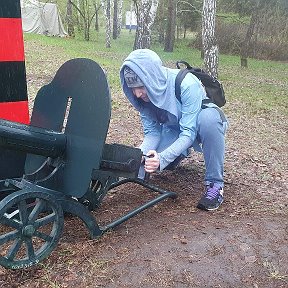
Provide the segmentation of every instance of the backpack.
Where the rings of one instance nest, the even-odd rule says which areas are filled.
[[[177,74],[175,82],[175,91],[176,97],[180,102],[181,104],[180,93],[181,95],[181,90],[180,86],[182,81],[186,75],[189,72],[196,76],[202,83],[205,88],[207,95],[208,99],[204,99],[201,104],[214,103],[219,107],[220,107],[224,106],[226,102],[224,90],[221,83],[215,78],[206,73],[205,71],[199,68],[194,68],[190,66],[187,62],[183,61],[177,61],[176,64],[177,68],[182,70]],[[181,69],[180,64],[184,64],[187,68]]]

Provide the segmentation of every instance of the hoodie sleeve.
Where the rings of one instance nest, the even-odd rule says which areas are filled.
[[[191,147],[196,138],[197,132],[197,121],[198,115],[201,110],[202,100],[206,95],[205,91],[203,87],[199,81],[195,81],[192,75],[188,74],[184,79],[181,85],[181,102],[182,102],[180,110],[181,114],[179,121],[180,133],[178,139],[173,143],[166,149],[159,154],[160,158],[160,170],[163,170],[167,165],[175,160],[181,153],[185,154],[186,150]]]
[[[161,127],[158,121],[152,120],[151,117],[147,116],[145,113],[141,113],[141,118],[144,134],[144,138],[142,143],[139,148],[141,149],[144,154],[145,154],[150,150],[155,150],[158,146],[160,141],[161,131]]]

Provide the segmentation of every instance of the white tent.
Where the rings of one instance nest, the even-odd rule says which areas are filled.
[[[59,36],[63,37],[68,35],[64,28],[58,11],[57,5],[52,3],[42,3],[36,0],[21,0],[21,7],[22,21],[23,31],[29,33],[34,33],[47,35],[52,36]]]

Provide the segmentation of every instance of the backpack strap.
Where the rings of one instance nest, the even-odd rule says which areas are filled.
[[[176,97],[180,103],[182,103],[180,95],[181,95],[181,84],[187,73],[191,72],[194,76],[193,71],[198,72],[202,70],[199,68],[196,69],[190,66],[187,62],[183,61],[177,61],[176,64],[178,69],[180,69],[180,67],[179,63],[187,66],[187,68],[183,69],[180,70],[176,77],[175,82],[175,93]],[[214,103],[212,99],[208,98],[202,100],[202,104]]]
[[[182,103],[180,95],[181,95],[181,84],[187,73],[194,69],[190,66],[190,64],[185,61],[181,60],[176,62],[176,67],[181,70],[179,72],[176,77],[175,82],[175,93],[176,97],[180,103]],[[181,68],[181,64],[185,65],[187,67],[184,69],[182,69]]]
[[[184,64],[188,67],[180,70],[176,77],[175,82],[175,93],[176,97],[181,104],[182,104],[181,97],[181,84],[187,73],[191,72],[193,69],[187,62],[183,61],[178,61],[176,64],[178,69],[180,69],[179,62],[180,64]],[[227,120],[224,113],[223,112],[219,107],[210,107],[216,109],[220,115],[222,122],[227,122]],[[213,103],[212,99],[208,98],[210,99],[203,99],[201,109],[209,108],[204,104]]]
[[[187,73],[189,73],[189,69],[187,68],[183,69],[181,69],[177,75],[175,81],[175,93],[176,97],[180,103],[182,103],[181,99],[180,95],[181,97],[181,84]],[[178,61],[177,64],[178,66]]]
[[[187,73],[192,73],[196,78],[198,77],[194,74],[193,74],[194,70],[196,72],[198,72],[202,70],[198,70],[190,66],[187,62],[183,61],[178,61],[177,63],[177,67],[179,67],[178,63],[187,63],[187,68],[183,69],[180,70],[176,77],[175,82],[175,94],[180,103],[182,103],[180,95],[181,95],[181,84]],[[212,103],[214,102],[209,98],[210,99],[203,99],[203,104]]]
[[[192,68],[189,63],[188,63],[185,61],[181,60],[176,62],[176,66],[178,69],[182,69],[181,68],[180,64],[182,64],[186,66],[186,68],[191,69]]]

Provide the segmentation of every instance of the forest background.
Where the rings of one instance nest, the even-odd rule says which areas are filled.
[[[87,40],[98,41],[89,34],[94,30],[104,29],[106,33],[106,46],[114,45],[109,38],[115,39],[121,36],[121,28],[125,27],[125,15],[127,11],[136,11],[138,21],[145,21],[151,41],[144,48],[150,48],[150,45],[159,44],[167,51],[173,52],[174,40],[189,38],[189,46],[201,49],[201,33],[203,1],[199,0],[188,0],[184,1],[174,0],[55,0],[51,2],[57,3],[69,32],[70,36],[82,37]],[[288,55],[288,0],[216,0],[216,40],[221,54],[240,55],[246,53],[248,57],[260,59],[288,61]],[[144,19],[139,16],[143,15]]]

